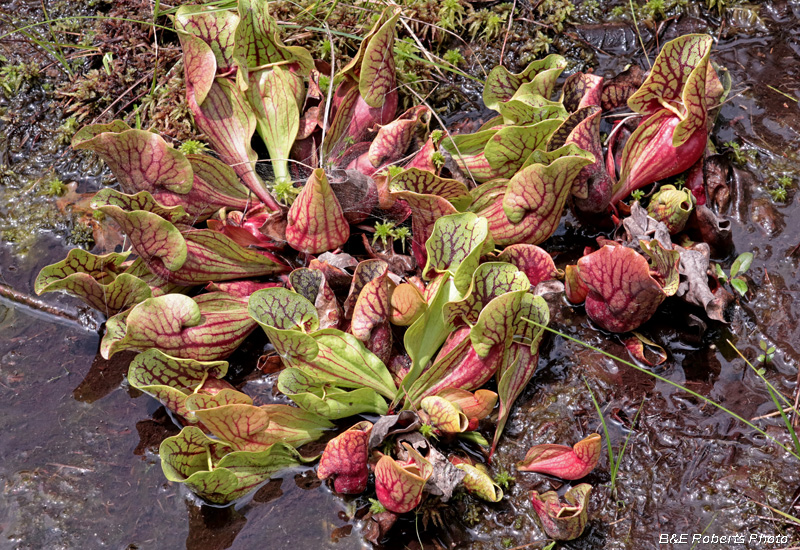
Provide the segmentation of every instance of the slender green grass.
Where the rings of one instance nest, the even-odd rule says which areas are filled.
[[[604,433],[609,459],[609,470],[611,477],[611,491],[612,495],[616,495],[616,480],[621,464],[622,459],[627,448],[630,438],[633,433],[633,428],[636,424],[644,404],[644,398],[643,398],[631,425],[631,428],[626,437],[621,450],[615,455],[611,445],[611,440],[607,424],[601,408],[585,376],[583,378],[600,420]]]

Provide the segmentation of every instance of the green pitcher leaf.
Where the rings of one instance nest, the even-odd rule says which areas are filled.
[[[184,75],[187,93],[192,95],[198,103],[204,102],[214,82],[218,67],[215,53],[209,44],[200,37],[186,33],[179,36],[183,53]]]
[[[503,491],[488,475],[485,471],[466,463],[460,463],[455,466],[466,473],[463,483],[468,492],[480,498],[489,502],[499,502],[503,496]]]
[[[251,76],[251,84],[248,90],[248,98],[255,111],[258,132],[266,146],[272,163],[276,182],[291,182],[288,161],[292,147],[298,134],[300,121],[300,111],[295,96],[294,87],[289,72],[277,66],[270,70],[259,71]]]
[[[183,429],[178,435],[165,439],[159,448],[164,474],[169,481],[184,483],[197,495],[214,504],[227,504],[246,494],[281,470],[298,465],[303,460],[294,448],[282,443],[277,443],[263,452],[227,452],[230,448],[225,444],[207,437],[198,428],[189,426]]]
[[[670,233],[674,235],[683,230],[694,208],[695,199],[691,191],[687,189],[678,189],[673,185],[663,185],[656,194],[652,196],[647,208],[648,215],[657,221],[662,222],[666,225]]]
[[[131,212],[139,210],[149,212],[159,216],[177,227],[187,228],[193,221],[182,206],[166,207],[156,201],[149,191],[141,191],[135,194],[125,194],[110,188],[104,188],[97,192],[92,199],[92,207],[97,208],[108,206],[113,206],[125,212]]]
[[[231,444],[235,450],[256,452],[266,450],[276,443],[283,443],[296,447],[318,439],[325,430],[334,426],[320,416],[286,405],[266,405],[259,407],[246,403],[222,404],[218,405],[203,394],[194,394],[186,399],[186,406],[215,436]]]
[[[660,283],[666,296],[672,296],[677,292],[680,282],[679,272],[680,254],[678,250],[666,249],[655,239],[650,241],[639,240],[642,249],[650,258],[650,264],[652,272],[657,276]]]
[[[453,159],[460,169],[465,172],[477,182],[484,182],[493,179],[495,172],[485,156],[484,151],[491,138],[497,133],[498,129],[488,129],[472,134],[464,134],[448,137],[442,141],[441,146]]]
[[[472,282],[465,296],[462,300],[447,303],[443,308],[443,313],[447,322],[456,326],[465,324],[474,325],[478,320],[481,311],[496,297],[510,292],[522,290],[527,292],[530,287],[530,282],[524,273],[511,264],[498,262],[488,262],[479,265],[472,275]]]
[[[127,349],[143,350],[157,348],[174,357],[207,361],[220,360],[230,355],[257,325],[248,314],[245,302],[220,292],[213,292],[193,298],[179,294],[170,294],[145,300],[131,309],[108,319],[107,331],[101,342],[100,350],[103,357],[108,358],[116,352]]]
[[[193,392],[201,388],[208,379],[218,380],[227,373],[228,363],[224,361],[203,362],[190,359],[181,359],[169,356],[157,349],[151,349],[137,355],[130,364],[127,376],[128,383],[133,387],[154,397],[175,414],[188,418],[189,412],[185,405],[186,398]]]
[[[556,491],[550,491],[543,494],[533,491],[532,496],[532,503],[534,510],[537,514],[547,535],[556,540],[572,540],[581,536],[588,520],[588,501],[592,489],[591,485],[584,483],[568,489],[564,495],[567,504],[562,503]]]
[[[501,65],[494,68],[487,78],[483,93],[483,100],[486,107],[497,111],[499,104],[510,100],[523,84],[536,81],[533,87],[539,94],[547,98],[551,96],[556,80],[567,64],[565,58],[554,53],[541,60],[533,61],[519,74],[510,73],[506,68]]]
[[[327,419],[339,419],[363,413],[385,415],[388,411],[388,405],[385,399],[371,388],[361,388],[349,391],[333,386],[328,382],[319,379],[305,371],[295,368],[287,368],[282,370],[278,378],[278,389],[303,409]]]
[[[490,138],[485,147],[484,154],[486,160],[493,169],[492,179],[497,178],[511,178],[522,166],[534,150],[543,149],[553,133],[561,125],[561,120],[553,119],[526,126],[512,126],[501,128]]]
[[[159,193],[154,197],[157,201],[166,206],[182,205],[195,222],[205,220],[223,207],[234,210],[245,210],[254,202],[248,189],[241,182],[233,169],[229,166],[209,155],[202,155],[190,154],[186,156],[192,166],[194,174],[194,182],[191,191],[184,195]]]
[[[523,299],[529,289],[525,289],[508,292],[492,299],[480,313],[477,321],[470,331],[470,338],[472,345],[479,357],[483,358],[487,357],[492,349],[497,347],[504,350],[509,347],[515,334],[515,326]]]
[[[471,213],[463,213],[446,216],[436,221],[432,234],[426,243],[427,257],[427,262],[423,270],[423,275],[428,275],[431,270],[439,274],[448,273],[453,276],[454,283],[459,292],[465,293],[472,279],[472,274],[478,265],[480,257],[484,250],[491,250],[493,246],[486,219],[477,216]]]
[[[319,318],[315,306],[298,293],[282,288],[270,288],[257,291],[250,296],[248,306],[249,314],[262,328],[280,356],[291,365],[298,361],[311,361],[318,355],[319,347],[313,338],[305,333],[315,331],[319,326]]]
[[[359,86],[359,92],[364,100],[370,107],[377,108],[383,106],[386,96],[396,87],[395,78],[394,48],[395,30],[400,13],[396,12],[389,17],[372,36],[365,40],[366,46],[364,50],[360,71]]]
[[[504,123],[508,125],[526,125],[539,123],[548,120],[562,120],[566,118],[568,114],[562,103],[548,100],[539,95],[527,95],[517,97],[505,103],[501,104],[498,108],[502,115]]]
[[[191,164],[181,152],[171,147],[157,134],[145,130],[129,129],[113,124],[86,126],[74,135],[72,142],[72,148],[90,150],[96,152],[110,168],[126,193],[136,193],[140,191],[154,192],[159,189],[164,189],[179,193],[188,193],[192,186],[193,174]]]
[[[498,393],[500,404],[497,423],[491,449],[493,455],[507,421],[514,403],[531,379],[537,367],[539,355],[538,350],[544,331],[541,327],[529,323],[525,320],[533,321],[545,326],[549,324],[550,315],[547,303],[541,296],[533,296],[527,293],[523,298],[519,309],[513,343],[498,373]]]
[[[665,44],[655,61],[650,73],[638,91],[628,99],[628,106],[633,110],[643,115],[652,115],[665,107],[665,103],[676,105],[683,102],[685,88],[692,78],[691,76],[696,67],[707,64],[710,50],[713,45],[713,38],[703,34],[688,34],[675,39]],[[705,95],[705,69],[703,69],[703,98]],[[685,109],[682,114],[686,115]]]
[[[432,464],[407,443],[403,442],[404,447],[409,455],[409,460],[405,462],[399,462],[389,456],[382,456],[375,467],[375,485],[377,496],[381,504],[388,510],[400,514],[413,510],[421,501],[425,485],[432,475],[434,469]]]
[[[77,248],[69,251],[67,258],[58,263],[47,266],[41,270],[34,284],[34,289],[37,294],[56,291],[62,291],[77,297],[89,305],[108,316],[114,315],[152,296],[152,291],[146,282],[133,275],[123,272],[122,262],[128,257],[128,253],[122,254],[111,253],[101,256],[97,256]]]
[[[323,170],[315,169],[289,210],[287,216],[286,239],[290,246],[299,251],[311,254],[316,254],[335,249],[345,243],[350,235],[349,224]]]

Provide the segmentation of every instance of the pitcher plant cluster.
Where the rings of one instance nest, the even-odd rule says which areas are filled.
[[[518,75],[497,66],[485,82],[484,103],[498,114],[474,133],[457,135],[430,128],[431,114],[423,104],[399,113],[393,48],[400,12],[387,9],[377,19],[355,56],[338,70],[299,47],[285,45],[264,1],[239,0],[237,10],[181,6],[173,21],[181,40],[188,104],[212,151],[180,152],[154,132],[130,128],[122,121],[84,127],[74,136],[73,147],[96,152],[114,172],[120,188],[99,190],[91,205],[125,232],[131,250],[98,256],[75,248],[63,261],[43,269],[36,282],[36,292],[67,291],[108,316],[100,352],[107,358],[122,350],[139,350],[127,373],[130,385],[162,401],[184,428],[159,448],[164,475],[211,503],[226,504],[244,496],[281,469],[316,460],[297,450],[334,429],[333,420],[354,418],[355,424],[326,443],[317,471],[339,494],[370,493],[382,504],[383,529],[430,498],[446,502],[458,487],[493,503],[504,496],[483,465],[451,451],[440,442],[460,437],[490,460],[516,400],[533,376],[550,311],[541,293],[558,291],[606,331],[629,334],[650,318],[665,299],[674,295],[704,308],[720,321],[724,303],[709,271],[709,244],[673,239],[705,203],[702,176],[685,190],[664,184],[645,208],[620,204],[632,191],[687,171],[701,163],[714,115],[727,90],[711,61],[712,37],[689,34],[665,45],[644,82],[628,73],[611,79],[575,72],[556,90],[566,60],[557,54],[534,62]],[[227,357],[256,330],[262,331],[281,367],[276,388],[293,403],[260,405],[226,381]],[[622,223],[624,239],[603,238],[575,264],[559,270],[541,245],[556,231],[567,205],[583,218]],[[532,447],[517,468],[579,481],[598,464],[602,438],[594,433],[573,447],[551,444]],[[579,537],[587,521],[588,483],[571,486],[562,498],[554,492],[533,495],[533,507],[550,538]],[[638,115],[614,126],[606,146],[600,141],[601,115],[627,106]],[[495,424],[491,443],[475,430],[488,417]],[[392,240],[409,237],[410,256],[394,251]],[[377,220],[387,229],[370,242],[369,223]],[[256,132],[269,159],[260,158],[252,146]],[[483,387],[493,379],[497,392]]]

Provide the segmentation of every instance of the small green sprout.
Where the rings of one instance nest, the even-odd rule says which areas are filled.
[[[774,201],[779,202],[785,202],[787,198],[787,192],[785,188],[780,186],[774,189],[768,190],[768,192],[772,197]]]
[[[757,156],[757,152],[752,149],[742,149],[741,145],[735,142],[730,141],[723,143],[723,146],[729,148],[735,162],[740,165],[744,165],[749,161],[754,161]]]
[[[392,237],[396,240],[400,240],[401,244],[402,251],[405,252],[406,240],[410,237],[411,233],[409,227],[402,226],[392,231]]]
[[[446,62],[454,66],[457,66],[466,60],[464,58],[459,50],[449,49],[444,53],[443,58]]]
[[[285,180],[276,182],[273,188],[274,189],[274,193],[278,200],[287,205],[291,205],[296,197],[298,196],[302,189],[295,187],[291,181]]]
[[[644,15],[649,19],[654,20],[658,18],[665,18],[665,9],[664,0],[649,0],[642,8]]]
[[[644,197],[644,193],[641,189],[637,189],[631,192],[631,196],[634,201],[639,201]]]
[[[437,151],[432,154],[431,159],[432,162],[437,169],[439,169],[443,167],[445,163],[445,157],[441,152]]]
[[[388,168],[388,174],[390,178],[393,178],[397,176],[405,170],[401,167],[396,165],[390,165]]]
[[[438,129],[437,130],[433,130],[430,135],[430,139],[431,139],[433,143],[438,144],[442,139],[444,135],[443,131]]]
[[[420,426],[419,430],[420,434],[424,436],[427,439],[433,438],[434,439],[439,439],[434,432],[434,428],[432,425],[425,423]]]
[[[92,216],[95,221],[101,222],[105,219],[106,215],[100,210],[93,210]]]
[[[45,188],[43,194],[47,196],[54,197],[62,196],[66,191],[66,185],[57,176],[53,176],[52,178],[45,183]]]
[[[371,498],[369,498],[370,505],[370,509],[369,511],[373,514],[377,514],[382,513],[387,511],[385,507],[381,504],[379,500]]]
[[[79,127],[76,117],[73,116],[66,119],[56,130],[57,136],[57,141],[62,144],[69,144],[73,136],[77,131]]]
[[[515,478],[505,469],[501,469],[495,474],[494,478],[494,482],[499,486],[506,492],[509,488],[510,484],[514,482]]]
[[[512,547],[514,543],[513,539],[509,537],[506,537],[501,540],[502,547],[507,548],[512,548]]]
[[[759,346],[763,353],[757,357],[757,361],[765,364],[770,363],[773,359],[776,349],[774,346],[769,346],[767,342],[761,339]]]
[[[627,9],[626,6],[615,6],[611,11],[611,13],[612,17],[617,18],[621,18],[625,17],[627,13]]]
[[[387,240],[393,237],[393,229],[395,224],[392,222],[377,222],[374,227],[375,231],[373,238],[372,243],[374,246],[376,242],[379,238],[385,247],[387,244]]]
[[[465,6],[461,2],[461,0],[443,0],[440,8],[438,14],[439,19],[438,23],[440,27],[450,30],[454,30],[463,24],[463,19],[466,14]]]
[[[319,85],[320,89],[323,93],[327,94],[329,89],[330,83],[330,77],[325,75],[320,75],[319,80]]]
[[[191,140],[191,139],[183,142],[178,148],[181,153],[186,154],[201,154],[209,150],[208,149],[205,144],[197,140]]]

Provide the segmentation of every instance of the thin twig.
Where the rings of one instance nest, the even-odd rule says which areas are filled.
[[[514,0],[511,11],[509,14],[509,18],[507,27],[501,50],[500,57],[500,65],[503,66],[504,54],[507,42],[508,37],[513,23],[514,18],[513,18],[517,3],[517,0]]]

